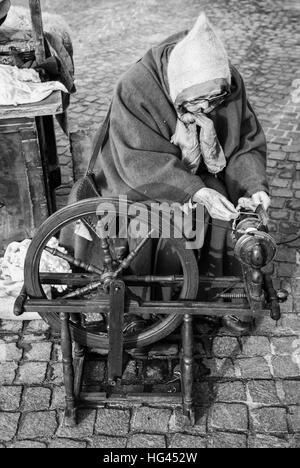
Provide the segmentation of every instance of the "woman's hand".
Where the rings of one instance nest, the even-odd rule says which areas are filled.
[[[256,207],[261,204],[265,210],[266,211],[267,211],[271,204],[271,200],[267,193],[261,191],[252,195],[252,197],[251,197],[253,202],[256,206]]]
[[[269,197],[265,192],[261,191],[262,192],[258,192],[250,197],[243,197],[238,200],[237,211],[241,208],[243,208],[247,210],[255,212],[258,206],[261,204],[266,212],[270,206],[271,202],[271,201]]]
[[[192,201],[204,205],[213,219],[217,219],[225,221],[229,221],[237,218],[239,214],[232,203],[225,197],[215,190],[207,188],[201,188],[193,197]]]

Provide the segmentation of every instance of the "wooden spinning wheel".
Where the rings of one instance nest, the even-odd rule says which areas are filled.
[[[148,290],[150,299],[154,288],[168,287],[174,300],[192,300],[196,298],[198,287],[198,267],[193,251],[186,249],[185,239],[172,237],[167,240],[173,255],[177,257],[180,268],[180,275],[161,275],[157,274],[143,275],[133,274],[130,268],[131,264],[141,255],[151,233],[151,229],[148,227],[149,211],[138,219],[146,228],[147,236],[136,243],[135,249],[130,252],[123,243],[122,255],[117,253],[112,239],[102,237],[99,228],[100,218],[97,214],[100,204],[111,205],[111,211],[106,213],[110,216],[111,226],[120,215],[118,211],[119,204],[117,199],[106,199],[96,198],[82,201],[64,208],[50,217],[39,229],[29,248],[25,265],[25,288],[28,296],[35,299],[46,299],[45,285],[62,285],[65,291],[49,298],[49,306],[65,304],[67,300],[69,305],[77,305],[84,300],[86,311],[86,319],[80,322],[74,318],[70,326],[73,339],[78,343],[91,347],[108,348],[108,338],[103,321],[107,324],[107,308],[93,307],[93,298],[107,300],[109,293],[109,285],[112,280],[119,279],[124,281],[125,287],[126,319],[137,304],[147,306],[147,302],[134,292],[134,287],[142,286]],[[97,252],[97,256],[92,259],[91,264],[87,264],[78,258],[45,247],[50,238],[61,235],[62,229],[73,228],[79,221],[86,226],[91,235],[93,246]],[[182,321],[182,316],[176,314],[164,316],[157,314],[150,314],[144,322],[142,331],[134,331],[140,325],[133,320],[133,330],[129,333],[124,332],[124,347],[135,347],[146,346],[165,337],[174,331]],[[54,272],[48,273],[40,273],[40,260],[44,250],[69,262],[73,269],[73,273],[63,274]],[[61,326],[59,313],[53,312],[41,315],[54,329],[60,330]],[[135,215],[128,215],[128,225]],[[98,313],[100,320],[94,320]],[[148,211],[150,206],[144,205]],[[155,306],[160,306],[158,301]]]
[[[181,399],[184,414],[190,423],[194,423],[193,398],[193,316],[204,316],[224,317],[231,313],[240,318],[246,316],[261,317],[268,314],[277,322],[280,318],[279,302],[287,300],[287,291],[275,291],[271,277],[261,270],[275,257],[276,245],[268,232],[262,216],[252,217],[249,230],[249,219],[241,217],[235,231],[235,252],[242,264],[244,277],[200,277],[194,252],[186,248],[186,241],[178,226],[173,226],[168,237],[163,241],[168,243],[171,260],[177,259],[176,274],[163,268],[163,274],[156,270],[155,261],[149,274],[134,269],[135,262],[142,258],[141,264],[152,256],[145,250],[156,232],[159,246],[164,236],[161,221],[154,227],[148,224],[151,217],[151,206],[147,202],[142,205],[144,209],[139,212],[126,210],[126,217],[120,208],[119,199],[106,199],[98,197],[78,202],[63,209],[53,215],[40,227],[29,248],[25,264],[25,282],[23,290],[15,305],[15,314],[20,315],[27,312],[38,312],[55,329],[61,331],[61,338],[66,395],[66,425],[76,425],[76,411],[80,403],[92,407],[112,400],[124,402],[128,398],[119,394],[122,384],[124,348],[145,347],[168,336],[182,323],[181,380]],[[104,393],[88,394],[82,392],[82,379],[85,354],[84,347],[108,349],[107,366],[107,388]],[[90,246],[89,258],[57,249],[48,246],[50,239],[63,240],[63,233],[67,229],[84,239],[85,247]],[[62,259],[68,266],[68,272],[41,271],[43,251],[52,257]],[[199,284],[214,285],[224,291],[215,297],[223,300],[203,302],[197,300]],[[136,238],[134,246],[129,244],[133,234],[132,225],[138,217],[138,224],[145,227]],[[144,393],[127,397],[149,402],[155,396]],[[161,209],[162,218],[170,222],[170,212],[165,212]],[[125,225],[127,229],[127,238],[119,235]],[[177,401],[178,394],[173,394],[173,401]],[[129,208],[133,206],[133,202],[127,202]],[[73,350],[72,341],[76,344]]]

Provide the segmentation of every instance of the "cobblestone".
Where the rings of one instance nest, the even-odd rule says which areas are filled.
[[[248,443],[248,447],[251,448],[265,448],[263,449],[272,448],[288,448],[289,446],[288,442],[286,440],[277,438],[276,437],[266,436],[257,434],[256,436],[250,436]]]
[[[101,436],[97,436],[92,439],[91,440],[89,446],[91,448],[116,448],[114,449],[121,448],[125,448],[127,443],[127,439],[124,437],[117,437]]]
[[[213,388],[213,394],[216,402],[229,402],[246,401],[247,399],[246,393],[245,386],[242,382],[236,381],[238,382],[232,382],[220,383],[216,384]]]
[[[18,375],[15,383],[29,385],[36,384],[40,384],[44,381],[46,374],[47,367],[47,363],[27,362],[29,363],[22,363],[18,370]]]
[[[85,437],[92,436],[94,432],[94,428],[96,415],[96,410],[82,410],[78,412],[78,422],[77,426],[73,428],[67,427],[64,424],[63,418],[63,414],[61,414],[60,419],[60,425],[56,435],[63,438],[79,439],[79,440]]]
[[[248,429],[248,417],[247,408],[245,405],[237,404],[215,404],[211,411],[211,415],[209,419],[209,426],[213,429],[217,429],[225,431],[239,431],[246,432]]]
[[[95,428],[95,433],[98,434],[117,435],[121,436],[126,435],[129,431],[130,413],[129,411],[110,409],[99,409],[98,411]]]
[[[21,396],[22,392],[22,387],[12,386],[1,386],[0,389],[0,411],[17,411],[20,405]]]
[[[17,348],[17,345],[14,343],[8,343],[10,344],[4,343],[0,343],[0,362],[2,362],[17,361],[21,359],[22,355],[22,350]]]
[[[43,334],[49,330],[49,325],[45,322],[41,320],[33,320],[29,322],[28,322],[24,330],[26,334],[32,334],[30,333],[39,334]]]
[[[288,378],[299,377],[299,367],[296,362],[293,361],[291,356],[274,356],[272,359],[272,365],[274,370],[274,374],[276,377],[283,378]]]
[[[236,363],[238,364],[242,377],[248,379],[267,379],[271,377],[271,372],[267,361],[263,358],[247,358],[243,359],[239,359]]]
[[[283,384],[283,389],[285,397],[285,400],[287,404],[295,404],[300,405],[300,381],[283,381],[282,386]]]
[[[5,384],[9,385],[13,383],[15,376],[16,370],[18,366],[16,363],[10,362],[8,363],[0,363],[0,385],[5,385]]]
[[[43,448],[47,448],[46,444],[42,442],[35,441],[29,440],[24,440],[22,441],[17,441],[13,443],[8,445],[8,448],[21,449],[28,449],[39,448],[37,449]]]
[[[18,421],[20,416],[20,413],[0,413],[0,440],[6,442],[4,441],[8,441],[12,440],[16,433],[18,425]]]
[[[207,448],[207,444],[206,439],[194,436],[181,434],[175,434],[171,439],[170,448],[191,448],[189,449],[196,448]]]
[[[24,334],[21,339],[20,344],[21,347],[25,347],[25,349],[28,344],[30,345],[35,342],[39,342],[43,341],[47,338],[46,334]]]
[[[58,386],[53,389],[52,398],[51,409],[63,409],[65,406],[65,390],[63,386],[62,387],[58,387]]]
[[[204,365],[206,366],[209,372],[210,377],[221,378],[235,378],[236,376],[235,368],[233,363],[231,359],[227,358],[228,359],[207,359],[203,360]]]
[[[295,348],[295,344],[297,344],[297,339],[294,337],[279,337],[277,338],[272,338],[271,342],[274,348],[274,353],[277,355],[291,355],[293,351]]]
[[[51,359],[54,361],[61,362],[62,362],[62,354],[60,344],[55,343],[53,346]]]
[[[290,406],[289,409],[289,416],[291,423],[291,428],[292,432],[300,432],[300,406]]]
[[[135,410],[131,423],[131,429],[135,431],[141,432],[152,433],[163,433],[168,432],[168,425],[170,420],[171,414],[171,410],[165,409],[160,409],[143,407]]]
[[[287,418],[286,409],[282,408],[262,408],[251,412],[252,421],[254,430],[259,433],[265,433],[272,434],[283,433],[287,432]]]
[[[271,354],[271,350],[269,341],[267,337],[261,337],[249,336],[251,337],[247,337],[243,338],[242,347],[243,351],[243,355],[247,356],[248,357],[252,357],[265,356]]]
[[[247,438],[245,435],[241,434],[221,432],[215,432],[210,438],[208,447],[211,448],[218,448],[222,449],[235,448],[246,448],[247,446]]]
[[[24,391],[22,402],[24,411],[38,411],[45,410],[49,409],[51,394],[51,390],[46,388],[40,387],[27,387]]]
[[[87,447],[87,443],[84,441],[76,441],[69,439],[56,439],[51,441],[50,442],[48,448],[61,448],[66,449],[81,448],[79,449],[85,448]]]
[[[25,351],[24,356],[24,360],[29,361],[49,361],[51,353],[52,343],[48,342],[43,342],[39,343],[32,343]]]
[[[57,424],[55,412],[48,412],[38,412],[26,413],[22,415],[20,422],[18,433],[18,439],[33,439],[44,438],[53,436],[57,428]]]
[[[214,340],[213,349],[213,354],[217,357],[223,358],[226,357],[230,357],[236,354],[239,354],[240,351],[240,347],[237,338],[229,337],[218,337]]]
[[[132,436],[131,436],[128,443],[127,448],[166,448],[166,441],[164,436],[160,435],[156,435],[150,434],[152,435],[140,434],[136,434]]]
[[[48,373],[47,380],[48,381],[56,385],[62,385],[64,381],[63,378],[63,373],[62,364],[60,363],[51,363],[49,367]]]
[[[280,403],[279,396],[278,396],[275,382],[271,381],[250,381],[247,385],[249,394],[251,399],[254,403],[261,404],[271,405],[275,405]]]
[[[293,448],[300,448],[300,437],[299,435],[295,435],[292,439],[291,444],[290,442],[290,447]]]
[[[0,320],[0,326],[1,334],[10,333],[12,333],[16,334],[22,331],[23,326],[22,322],[6,320]]]
[[[0,329],[0,342],[1,344],[10,343],[15,343],[19,340],[19,336],[17,335],[8,334],[2,335],[1,332],[1,327]]]
[[[169,422],[169,432],[172,433],[187,432],[193,435],[205,435],[207,431],[207,408],[203,408],[199,407],[201,408],[196,408],[195,415],[195,425],[191,426],[187,425],[187,421],[181,409],[179,411],[178,409],[174,410]]]

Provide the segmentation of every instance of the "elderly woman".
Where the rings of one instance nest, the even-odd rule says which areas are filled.
[[[227,222],[237,217],[236,207],[241,197],[250,197],[255,205],[262,203],[266,210],[270,204],[266,174],[266,141],[263,131],[251,106],[248,101],[242,77],[230,63],[222,42],[216,35],[205,15],[201,14],[190,33],[180,33],[168,39],[160,45],[154,47],[121,78],[112,101],[108,138],[96,165],[96,180],[103,195],[129,194],[136,199],[166,199],[184,203],[190,200],[204,205],[213,220],[219,220],[212,229],[210,241],[218,244],[218,251],[224,251],[222,244],[225,240],[224,229],[218,229],[220,221]],[[213,262],[218,264],[212,273],[222,273],[221,258]]]
[[[202,13],[191,31],[178,34],[169,38],[161,44],[154,47],[121,78],[115,92],[110,113],[110,123],[106,141],[95,167],[96,182],[103,196],[127,194],[134,199],[172,200],[183,204],[187,202],[204,205],[206,209],[206,231],[205,242],[201,250],[199,265],[201,274],[220,275],[232,274],[237,266],[233,259],[230,235],[230,221],[237,217],[239,203],[247,197],[250,205],[254,207],[261,203],[267,211],[270,204],[266,174],[266,140],[260,124],[248,100],[241,75],[230,63],[222,42],[215,33],[206,16]]]

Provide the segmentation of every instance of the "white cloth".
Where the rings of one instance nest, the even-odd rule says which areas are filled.
[[[184,39],[177,44],[171,53],[168,66],[168,78],[171,97],[174,103],[176,98],[185,90],[193,86],[212,80],[220,78],[226,79],[230,84],[231,80],[231,75],[228,57],[227,53],[222,42],[216,34],[205,14],[201,13],[194,27]]]
[[[182,152],[182,160],[188,170],[194,174],[196,173],[203,157],[203,159],[208,170],[211,174],[216,174],[222,171],[226,166],[226,157],[219,141],[212,121],[204,114],[194,115],[187,113],[182,116],[177,122],[176,131],[171,140],[172,143],[180,147]],[[200,134],[198,139],[197,125],[200,129]]]
[[[31,240],[27,239],[21,242],[13,242],[9,244],[2,259],[0,259],[0,299],[9,296],[17,297],[22,287],[24,280],[24,265],[26,256]],[[40,267],[40,272],[70,273],[71,271],[69,263],[44,251],[41,258]],[[51,248],[57,249],[66,254],[66,250],[59,246],[57,238],[51,238],[47,245]],[[64,286],[56,287],[59,291],[64,290]]]
[[[23,104],[35,103],[41,101],[50,95],[54,91],[59,90],[68,93],[68,92],[64,85],[57,81],[41,82],[39,75],[34,69],[19,69],[15,67],[7,65],[0,65],[0,105],[4,106],[11,105],[15,106]]]

